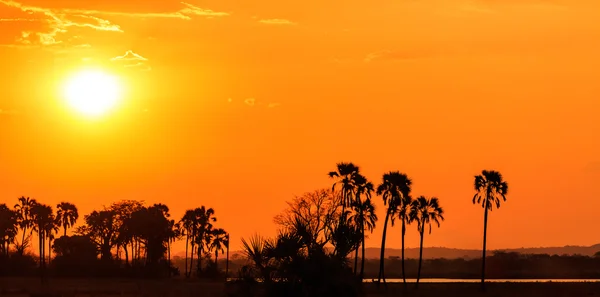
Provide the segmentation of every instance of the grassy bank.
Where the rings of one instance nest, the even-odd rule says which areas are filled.
[[[216,282],[179,279],[159,280],[98,279],[87,279],[61,278],[51,279],[44,285],[36,278],[0,278],[0,296],[26,296],[49,292],[48,296],[75,297],[83,296],[96,297],[136,297],[140,296],[157,297],[228,296],[233,292],[237,291],[234,284],[224,284],[220,282]],[[487,296],[494,297],[518,297],[522,296],[533,297],[563,297],[600,296],[600,283],[487,283],[487,292],[481,293],[479,284],[465,283],[422,283],[417,291],[412,283],[408,285],[408,290],[405,291],[402,284],[388,284],[387,286],[368,283],[363,288],[368,297],[385,296],[438,297],[436,296],[453,297]]]

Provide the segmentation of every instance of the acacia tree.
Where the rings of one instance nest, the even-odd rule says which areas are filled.
[[[102,210],[100,211],[94,211],[84,217],[86,224],[77,228],[76,233],[79,235],[89,236],[96,245],[100,251],[101,259],[107,261],[112,259],[111,251],[117,244],[118,235],[116,221],[116,213],[112,210]]]
[[[481,204],[484,209],[484,229],[483,238],[482,261],[482,267],[481,286],[485,291],[485,272],[486,250],[488,211],[493,211],[494,204],[498,209],[501,204],[501,199],[506,202],[506,196],[508,192],[508,185],[506,181],[504,181],[502,175],[496,171],[483,170],[481,174],[476,176],[475,175],[474,186],[476,192],[472,200],[473,204]]]
[[[417,222],[417,226],[420,236],[419,263],[416,283],[416,287],[418,287],[421,273],[422,261],[423,247],[424,233],[426,226],[429,226],[429,234],[432,230],[431,223],[435,222],[440,227],[440,220],[444,220],[443,214],[444,212],[442,208],[439,204],[438,198],[434,197],[428,199],[424,196],[420,196],[413,201],[412,204],[409,216],[410,220]]]

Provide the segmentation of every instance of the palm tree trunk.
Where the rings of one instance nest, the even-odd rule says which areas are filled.
[[[358,255],[360,246],[360,242],[359,244],[356,248],[355,250],[354,265],[354,274],[357,274],[358,270],[357,272],[358,262]]]
[[[52,253],[51,249],[52,241],[52,240],[49,236],[48,241],[48,262],[49,266],[51,262],[51,257]]]
[[[67,232],[67,228],[65,224],[64,226],[64,236],[66,237]]]
[[[360,277],[361,281],[363,280],[364,276],[365,255],[365,236],[364,223],[363,221],[362,232],[362,253],[361,264]]]
[[[187,278],[188,272],[188,253],[189,239],[189,235],[186,235],[186,239],[185,256],[185,275]]]
[[[487,229],[488,209],[488,200],[486,200],[484,214],[484,228],[483,241],[482,262],[482,267],[481,284],[482,290],[485,290],[485,269],[486,253],[486,249]]]
[[[188,278],[191,277],[193,268],[194,251],[194,244],[192,239],[191,247],[190,262],[190,264]]]
[[[216,250],[215,253],[215,269],[217,272],[218,275],[218,250]]]
[[[129,263],[129,254],[127,246],[127,242],[125,242],[124,244],[124,248],[125,256],[126,264],[128,267]]]
[[[417,277],[416,284],[417,289],[418,287],[421,273],[422,261],[423,244],[424,232],[424,226],[422,226],[420,234],[420,245],[419,260]]]
[[[27,229],[27,227],[26,225],[23,229],[23,233],[22,237],[21,248],[20,252],[19,252],[21,256],[24,254],[25,246],[25,237]]]
[[[406,287],[406,283],[405,264],[405,242],[406,224],[405,226],[406,221],[404,217],[402,217],[402,221],[401,250],[401,259],[403,282],[405,289]]]
[[[383,231],[381,248],[380,259],[380,263],[378,281],[380,282],[383,277],[383,282],[385,283],[384,269],[385,249],[386,236],[387,228],[388,223],[390,214],[389,209],[386,214],[386,217],[384,223],[384,227]]]
[[[225,274],[226,280],[228,276],[229,264],[229,248],[227,245],[227,249],[226,264],[226,270]]]

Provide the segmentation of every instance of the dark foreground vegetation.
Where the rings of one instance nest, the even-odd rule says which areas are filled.
[[[214,210],[203,206],[186,211],[181,220],[172,219],[167,206],[163,204],[146,205],[142,202],[130,200],[118,202],[84,216],[84,222],[69,236],[67,231],[75,225],[79,217],[76,205],[64,202],[53,207],[22,196],[13,208],[0,203],[0,276],[41,276],[39,291],[73,294],[69,289],[76,287],[92,295],[96,287],[102,295],[187,296],[286,296],[290,297],[371,296],[396,294],[401,288],[407,295],[422,296],[438,295],[442,289],[446,296],[468,296],[475,293],[473,284],[428,284],[419,288],[420,277],[459,278],[481,277],[483,289],[485,274],[498,278],[555,277],[598,278],[598,258],[574,256],[570,257],[535,255],[524,256],[508,253],[499,253],[486,258],[485,247],[488,213],[506,200],[508,185],[497,171],[484,171],[475,177],[473,203],[482,206],[484,215],[483,256],[481,260],[423,260],[423,247],[426,234],[432,233],[433,226],[440,227],[445,214],[438,197],[412,197],[412,181],[406,174],[394,171],[383,174],[381,183],[376,186],[360,173],[358,166],[351,163],[339,163],[329,175],[333,181],[332,188],[307,193],[292,200],[281,214],[275,217],[278,235],[270,239],[257,234],[241,240],[245,255],[243,263],[230,270],[228,232],[214,226],[217,221]],[[385,204],[380,260],[365,260],[365,239],[379,221],[372,198],[379,195]],[[494,285],[489,288],[507,296],[519,296],[514,289],[532,293],[536,289],[548,296],[570,286],[582,293],[595,285],[568,284],[536,286],[532,284]],[[395,223],[401,225],[402,255],[399,259],[385,259],[387,227]],[[411,225],[419,233],[419,259],[404,259],[404,238]],[[185,256],[183,265],[175,265],[171,258],[171,243],[176,240],[185,241]],[[416,278],[416,284],[385,284],[388,277],[401,278]],[[36,240],[39,248],[37,256],[27,252],[32,240]],[[35,290],[30,281],[15,290]],[[364,278],[377,278],[377,283],[363,284]],[[227,276],[234,276],[236,281],[225,283]],[[13,291],[18,280],[9,283]],[[152,283],[142,278],[154,278]]]
[[[263,284],[257,284],[246,286],[240,286],[240,284],[209,281],[189,280],[182,278],[177,278],[154,280],[139,280],[107,278],[103,279],[63,278],[52,279],[44,285],[36,278],[0,278],[0,296],[14,297],[19,296],[28,296],[76,297],[83,296],[122,297],[194,297],[198,296],[215,297],[267,296]],[[434,297],[440,296],[457,297],[491,296],[496,297],[573,297],[600,296],[600,283],[488,283],[486,293],[481,292],[479,284],[471,283],[424,283],[416,290],[410,286],[406,291],[401,283],[388,283],[386,287],[381,286],[371,283],[364,284],[363,291],[365,297],[388,296]]]

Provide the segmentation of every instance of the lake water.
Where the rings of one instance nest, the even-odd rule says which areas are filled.
[[[486,282],[518,282],[523,283],[546,282],[559,282],[563,283],[576,282],[600,282],[600,279],[486,279]],[[425,283],[478,283],[482,280],[478,279],[458,279],[436,278],[426,278],[424,279],[420,279],[420,282]],[[386,279],[386,283],[399,283],[403,282],[403,279]],[[417,279],[406,279],[407,283],[415,283]],[[367,283],[370,282],[377,281],[377,279],[366,279],[363,281]]]

